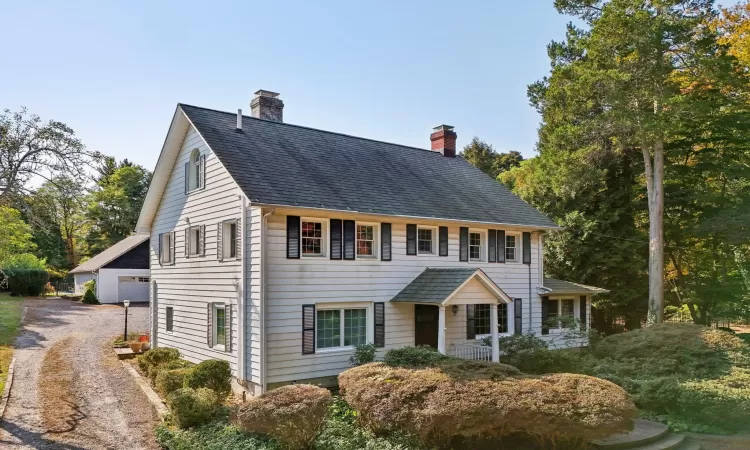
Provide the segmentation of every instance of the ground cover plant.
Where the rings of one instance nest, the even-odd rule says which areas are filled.
[[[13,350],[12,346],[21,324],[21,320],[23,299],[18,297],[12,297],[7,293],[0,293],[0,392],[3,391],[7,377],[8,368],[12,359]]]

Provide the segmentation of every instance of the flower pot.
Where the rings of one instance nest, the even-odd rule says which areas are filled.
[[[143,343],[141,342],[130,342],[129,345],[131,350],[135,353],[139,353],[141,352]]]
[[[149,342],[149,335],[147,334],[143,334],[139,335],[138,341],[143,343],[144,342]]]
[[[144,352],[150,349],[150,342],[144,342],[143,341],[141,350]]]

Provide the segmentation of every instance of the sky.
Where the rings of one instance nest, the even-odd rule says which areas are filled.
[[[534,156],[539,116],[526,99],[526,86],[546,75],[550,69],[545,47],[552,39],[562,40],[569,18],[556,13],[551,0],[506,1],[326,1],[202,2],[16,1],[0,0],[0,21],[4,35],[0,65],[0,109],[18,110],[23,105],[43,119],[59,120],[71,126],[89,149],[154,168],[177,102],[230,111],[240,108],[249,115],[249,103],[258,88],[281,93],[285,122],[429,149],[431,128],[441,124],[454,125],[461,148],[475,136],[493,145],[497,151],[519,150],[525,157]]]

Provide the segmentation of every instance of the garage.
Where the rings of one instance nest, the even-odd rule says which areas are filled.
[[[125,300],[129,300],[132,302],[144,302],[148,301],[149,295],[149,277],[137,276],[120,276],[118,280],[118,302],[122,302]]]

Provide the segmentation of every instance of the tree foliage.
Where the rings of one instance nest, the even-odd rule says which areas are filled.
[[[34,250],[34,245],[31,241],[31,227],[23,221],[19,211],[9,207],[0,206],[0,228],[2,236],[0,240],[0,267],[12,256]]]
[[[497,153],[492,146],[476,137],[474,137],[470,143],[465,146],[461,155],[469,162],[493,178],[497,178],[500,174],[517,166],[523,161],[523,157],[518,151],[511,151],[507,153]]]

